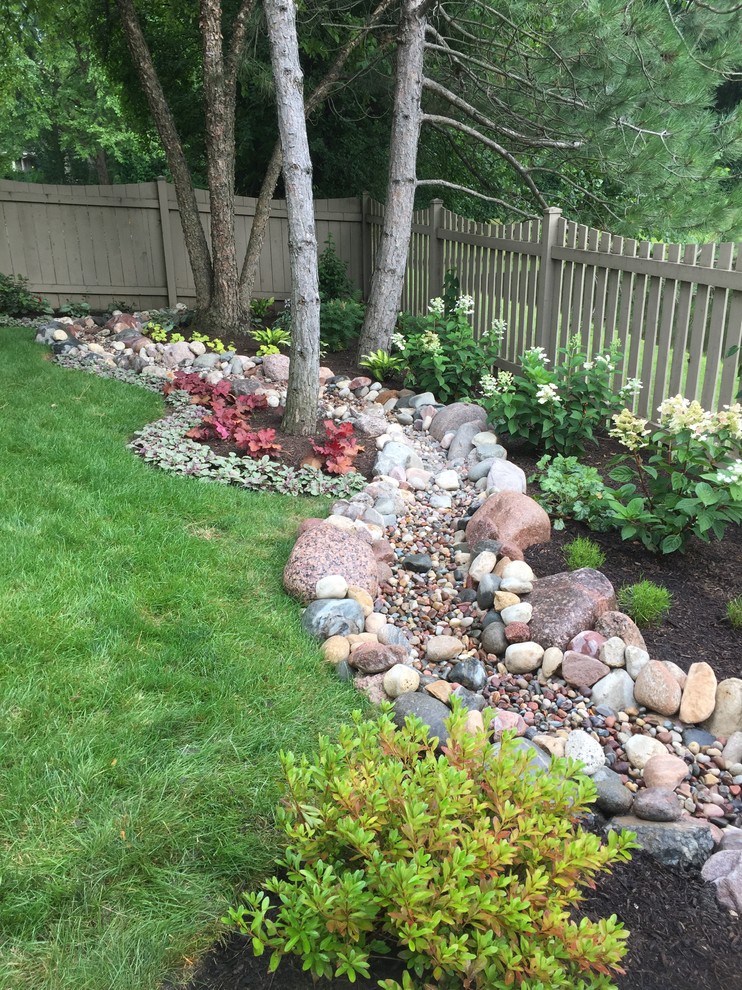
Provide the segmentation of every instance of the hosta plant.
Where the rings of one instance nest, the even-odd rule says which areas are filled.
[[[629,856],[633,835],[611,831],[604,842],[575,824],[595,795],[595,786],[571,761],[555,760],[550,773],[532,769],[528,753],[507,732],[497,752],[485,732],[467,733],[465,712],[458,708],[448,721],[450,740],[440,757],[421,720],[409,716],[403,729],[396,728],[387,707],[378,719],[363,722],[357,713],[352,724],[341,729],[337,743],[320,736],[319,754],[313,759],[281,753],[288,794],[277,817],[287,845],[279,863],[283,875],[266,881],[261,892],[249,893],[228,918],[250,939],[254,953],[271,952],[269,970],[276,970],[283,956],[293,952],[316,977],[370,977],[370,957],[394,952],[407,967],[401,984],[391,979],[378,983],[386,990],[503,990],[509,986],[532,990],[607,990],[625,952],[626,932],[614,916],[599,921],[573,920],[571,912],[595,877]]]
[[[379,349],[369,354],[363,355],[359,366],[366,368],[374,378],[382,382],[401,372],[404,366],[404,361],[401,355],[392,355],[381,349]]]
[[[312,447],[315,453],[320,455],[322,467],[330,474],[344,474],[353,470],[353,465],[356,455],[364,449],[358,444],[352,424],[348,422],[337,424],[330,419],[323,422],[326,438],[321,444],[312,443]]]
[[[290,331],[279,326],[252,330],[252,337],[263,347],[268,347],[274,349],[268,353],[278,353],[281,347],[289,348],[291,341],[291,335]]]

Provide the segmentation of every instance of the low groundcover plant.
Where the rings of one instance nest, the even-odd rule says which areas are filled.
[[[389,979],[378,984],[386,990],[462,990],[495,990],[515,985],[526,990],[609,990],[612,972],[620,972],[627,934],[616,918],[572,921],[570,910],[581,900],[581,888],[594,886],[594,877],[629,857],[633,835],[611,832],[604,843],[575,824],[595,796],[595,787],[574,762],[554,759],[549,774],[529,767],[529,755],[508,732],[497,749],[484,732],[467,733],[465,712],[458,706],[448,722],[450,740],[440,756],[420,719],[408,717],[404,728],[396,729],[387,705],[378,720],[362,721],[359,713],[341,730],[337,744],[321,736],[319,755],[312,759],[281,753],[288,794],[277,816],[288,845],[280,862],[286,878],[273,877],[226,918],[249,936],[256,955],[271,950],[270,971],[274,971],[285,954],[298,954],[314,976],[370,977],[370,955],[395,952],[407,967],[401,983]]]

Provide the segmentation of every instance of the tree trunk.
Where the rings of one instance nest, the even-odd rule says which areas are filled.
[[[384,221],[368,303],[359,343],[359,354],[366,354],[378,349],[389,350],[401,300],[411,231],[416,185],[416,160],[422,117],[421,102],[423,83],[424,46],[426,25],[425,0],[403,0],[399,28],[388,184]]]
[[[186,246],[194,278],[197,310],[206,311],[211,303],[212,287],[212,272],[209,248],[200,218],[191,176],[176,125],[165,96],[135,9],[134,0],[117,0],[125,37],[163,147],[173,179]]]
[[[212,263],[212,296],[209,311],[201,316],[212,332],[225,336],[240,330],[241,316],[239,302],[235,234],[234,200],[235,126],[235,89],[226,78],[222,45],[221,0],[201,0],[200,30],[202,35],[206,155],[210,205],[210,219]]]
[[[292,300],[292,340],[287,401],[282,427],[290,435],[310,435],[315,431],[318,409],[319,387],[319,317],[320,303],[318,286],[317,253],[312,182],[312,168],[307,137],[302,76],[296,30],[294,0],[264,0],[276,94],[288,218]]]
[[[104,148],[99,148],[96,154],[94,163],[99,184],[103,185],[107,185],[111,184],[106,152]]]

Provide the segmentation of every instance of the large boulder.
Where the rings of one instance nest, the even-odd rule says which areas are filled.
[[[286,591],[293,597],[304,603],[312,601],[316,596],[316,586],[318,581],[329,574],[342,576],[350,586],[361,587],[375,597],[378,589],[378,573],[377,562],[370,545],[351,532],[324,524],[307,530],[296,542],[284,570],[283,581]]]
[[[432,437],[440,442],[447,433],[451,432],[455,433],[463,424],[473,422],[480,423],[483,430],[486,422],[486,412],[481,406],[469,403],[457,402],[440,409],[433,418],[429,431]]]
[[[635,833],[637,841],[642,849],[662,864],[673,867],[682,866],[702,866],[713,850],[714,842],[708,822],[690,818],[683,818],[674,822],[654,822],[644,821],[633,815],[622,815],[613,818],[605,827],[605,831],[611,830],[620,831],[625,829]]]
[[[716,736],[728,737],[738,731],[742,730],[742,679],[736,678],[727,678],[717,684],[715,699],[715,707],[712,715],[704,724],[704,728]]]
[[[679,684],[665,665],[659,661],[651,660],[642,669],[637,678],[634,687],[634,696],[638,704],[642,705],[651,711],[656,712],[662,715],[671,716],[677,713],[681,703],[681,689]]]
[[[615,605],[600,615],[595,624],[595,630],[608,639],[615,637],[622,639],[627,647],[634,647],[646,651],[646,644],[640,631],[634,622],[628,615],[615,610]]]
[[[284,382],[288,380],[290,360],[288,356],[277,354],[266,355],[263,359],[262,368],[264,377],[269,381],[276,382]]]
[[[487,488],[498,492],[509,490],[526,494],[527,480],[523,469],[507,460],[495,458],[487,476]]]
[[[691,664],[683,691],[679,715],[680,720],[685,723],[700,723],[712,715],[715,706],[717,679],[713,670],[707,662],[697,662]]]
[[[399,727],[403,727],[407,716],[412,715],[417,716],[428,728],[428,735],[430,739],[437,737],[439,745],[444,745],[448,738],[445,722],[451,715],[451,710],[444,704],[429,694],[416,692],[405,693],[396,698],[392,715],[394,721]]]
[[[551,537],[551,525],[548,515],[542,507],[527,495],[516,491],[501,491],[490,496],[473,515],[466,528],[466,540],[469,546],[473,546],[482,540],[498,540],[504,543],[512,543],[522,551],[531,545],[548,541]]]
[[[365,619],[361,606],[353,599],[323,599],[312,602],[303,613],[301,624],[307,633],[322,642],[332,637],[358,634],[363,631]]]
[[[457,430],[448,448],[447,460],[450,464],[455,461],[463,461],[470,453],[474,448],[473,439],[480,431],[481,423],[478,421],[463,423]]]
[[[529,598],[533,611],[530,626],[532,638],[546,648],[555,647],[564,650],[573,638],[581,632],[594,628],[599,616],[615,606],[615,593],[611,582],[599,571],[589,568],[581,568],[571,572],[563,572],[538,579]],[[500,493],[496,498],[508,493]]]

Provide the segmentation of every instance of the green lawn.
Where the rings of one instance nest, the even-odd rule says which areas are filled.
[[[358,695],[335,679],[299,626],[300,608],[283,595],[280,578],[300,517],[317,512],[317,502],[254,494],[167,475],[145,465],[124,447],[130,434],[163,410],[161,398],[132,386],[60,368],[48,361],[29,330],[1,329],[0,334],[0,897],[0,986],[20,990],[152,990],[207,947],[219,930],[218,919],[239,889],[268,869],[274,851],[270,817],[279,792],[278,750],[311,748],[319,730],[331,730],[361,704]]]

